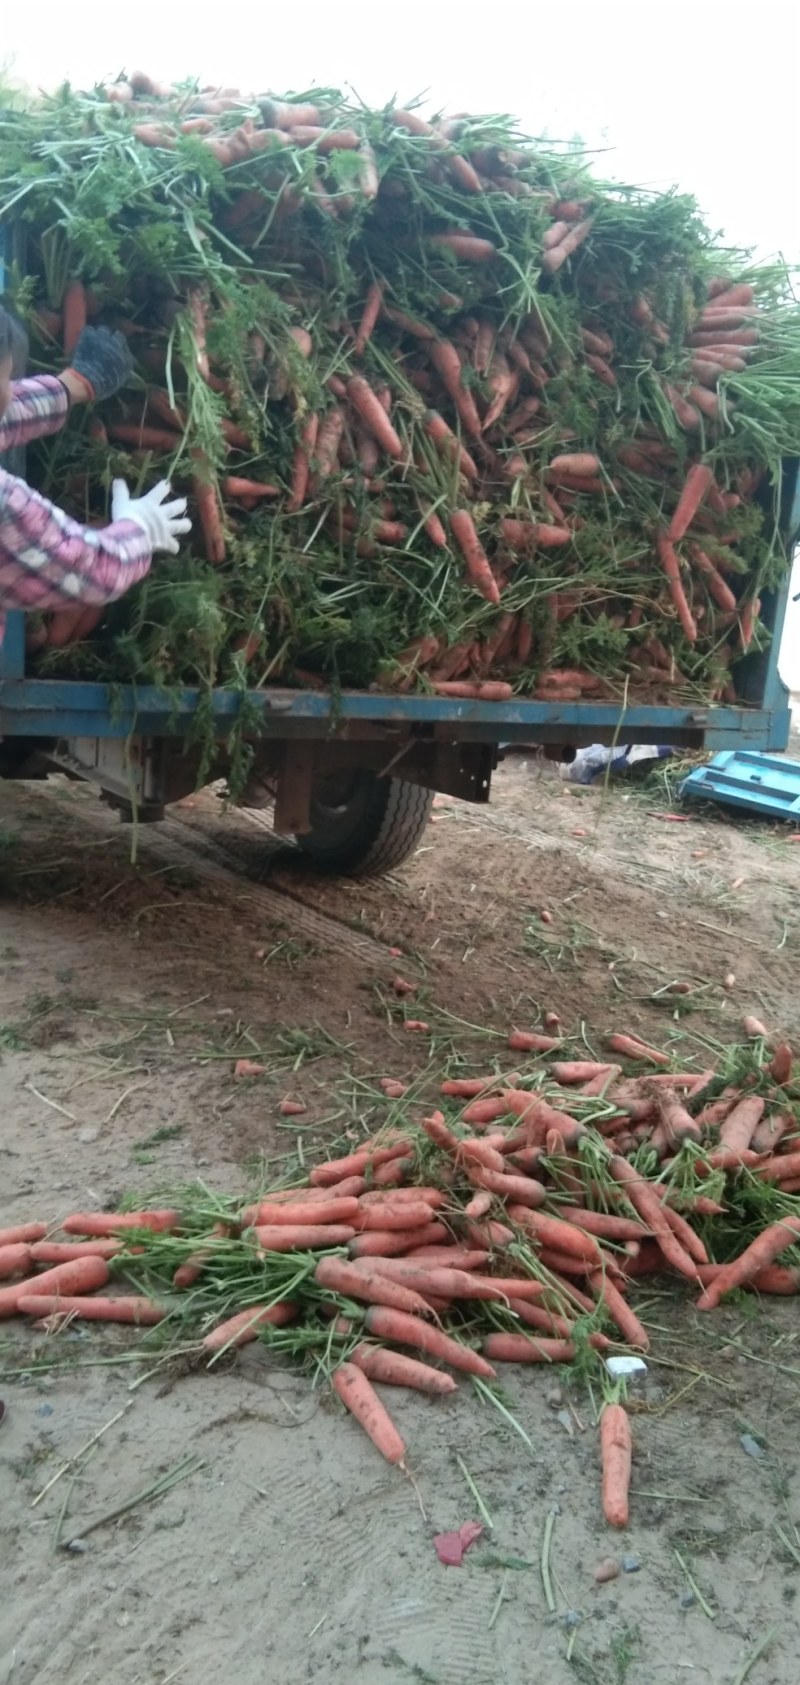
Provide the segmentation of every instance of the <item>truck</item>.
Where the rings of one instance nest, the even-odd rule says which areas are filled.
[[[522,700],[499,703],[434,696],[358,691],[341,694],[270,687],[248,693],[246,735],[254,757],[241,801],[252,808],[273,803],[276,834],[292,838],[314,866],[327,872],[368,876],[389,872],[414,853],[425,831],[435,791],[478,804],[489,802],[493,773],[505,746],[539,745],[545,756],[562,762],[587,743],[667,744],[687,750],[786,749],[791,721],[789,692],[780,675],[778,662],[789,591],[789,573],[781,587],[764,598],[761,616],[771,635],[768,647],[745,658],[737,674],[741,700],[734,705],[651,706],[604,701],[552,702]],[[158,822],[167,808],[196,788],[200,754],[192,729],[201,708],[208,718],[208,697],[187,686],[176,700],[155,688],[38,677],[27,670],[24,614],[10,611],[0,652],[0,777],[21,779],[46,776],[53,769],[91,782],[125,822]],[[240,693],[217,687],[209,699],[219,757],[213,776],[225,778],[230,734],[244,705]],[[787,462],[782,479],[780,529],[787,551],[800,527],[800,463]]]

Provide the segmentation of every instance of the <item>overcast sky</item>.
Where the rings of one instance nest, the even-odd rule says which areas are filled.
[[[198,0],[140,0],[129,7],[91,0],[57,6],[50,0],[45,10],[18,4],[4,8],[0,53],[27,82],[50,89],[66,77],[81,86],[138,67],[167,80],[189,75],[250,90],[282,92],[317,85],[350,86],[371,105],[428,93],[436,107],[514,113],[528,132],[582,138],[590,146],[610,149],[598,167],[630,182],[692,191],[715,228],[723,228],[731,241],[800,263],[800,127],[797,120],[800,16],[795,0],[625,1],[476,5],[473,0],[331,0],[277,5],[274,0],[235,0],[223,8]]]

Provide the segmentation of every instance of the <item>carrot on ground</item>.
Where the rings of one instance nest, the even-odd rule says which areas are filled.
[[[416,1229],[378,1230],[365,1231],[355,1236],[349,1243],[348,1249],[351,1258],[398,1256],[418,1247],[448,1243],[451,1234],[443,1223],[434,1221]]]
[[[352,1225],[338,1224],[309,1224],[290,1225],[270,1224],[257,1226],[254,1231],[259,1247],[263,1251],[279,1252],[295,1250],[315,1250],[331,1248],[344,1245],[353,1240],[356,1232]]]
[[[203,1337],[202,1348],[216,1355],[225,1349],[239,1346],[256,1338],[260,1327],[267,1325],[280,1327],[292,1321],[297,1311],[297,1306],[289,1301],[281,1301],[269,1307],[253,1305],[222,1322]]]
[[[354,1197],[339,1198],[333,1197],[326,1200],[297,1200],[297,1202],[277,1204],[273,1207],[264,1206],[260,1208],[264,1214],[258,1218],[260,1223],[284,1226],[346,1224],[355,1227],[361,1213],[360,1201]]]
[[[356,355],[362,355],[367,344],[371,337],[381,310],[383,299],[383,289],[380,283],[375,280],[368,289],[361,318],[354,342],[353,350]]]
[[[108,1260],[123,1249],[122,1239],[100,1239],[70,1242],[62,1242],[46,1240],[38,1241],[31,1246],[31,1258],[36,1263],[57,1264],[88,1256],[95,1256]]]
[[[125,1213],[113,1212],[75,1213],[62,1220],[61,1227],[65,1233],[93,1237],[112,1237],[128,1230],[146,1229],[155,1233],[169,1232],[177,1228],[180,1214],[175,1208],[164,1208]]]
[[[42,1294],[32,1292],[32,1283],[27,1283],[18,1300],[18,1312],[31,1316],[43,1317],[55,1314],[76,1317],[83,1320],[110,1321],[144,1326],[155,1325],[168,1314],[167,1309],[142,1296],[122,1296],[118,1298],[70,1296],[56,1293]]]
[[[649,1349],[649,1337],[646,1330],[628,1304],[620,1291],[606,1273],[596,1272],[590,1276],[590,1285],[600,1301],[604,1304],[610,1315],[626,1342],[636,1348],[645,1351]]]
[[[21,1224],[0,1229],[0,1246],[4,1246],[18,1243],[35,1243],[43,1239],[48,1231],[48,1224],[32,1222],[25,1224]]]
[[[420,1292],[365,1264],[359,1264],[332,1257],[320,1260],[315,1271],[315,1279],[320,1286],[336,1293],[369,1303],[382,1304],[401,1311],[424,1316],[429,1314],[429,1307]]]
[[[725,1294],[752,1280],[754,1276],[773,1263],[780,1253],[797,1242],[800,1237],[800,1217],[787,1216],[770,1225],[736,1258],[720,1268],[714,1280],[707,1286],[698,1303],[697,1309],[704,1310],[715,1308]]]
[[[596,1238],[573,1223],[539,1210],[532,1210],[515,1204],[508,1207],[509,1218],[515,1221],[536,1239],[540,1245],[567,1256],[573,1257],[587,1267],[598,1267],[602,1262],[603,1254]]]
[[[338,1396],[360,1424],[387,1461],[394,1464],[401,1464],[407,1449],[388,1412],[378,1396],[368,1377],[361,1367],[345,1361],[332,1374],[332,1385]]]
[[[576,1349],[573,1343],[566,1340],[544,1336],[540,1338],[512,1332],[494,1332],[483,1340],[483,1351],[488,1358],[502,1362],[542,1363],[569,1362],[575,1358]]]
[[[495,1378],[495,1370],[476,1352],[418,1318],[380,1306],[373,1306],[366,1313],[365,1324],[369,1332],[381,1339],[403,1345],[410,1345],[448,1363],[453,1368],[488,1379]]]
[[[661,1201],[652,1184],[624,1158],[618,1154],[613,1154],[607,1163],[611,1175],[623,1186],[632,1205],[657,1240],[666,1260],[681,1273],[692,1279],[696,1279],[696,1263],[677,1239],[671,1227]]]
[[[614,1033],[606,1038],[606,1044],[610,1050],[630,1059],[646,1061],[664,1066],[669,1064],[669,1057],[661,1051],[652,1048],[637,1037],[624,1034]]]
[[[107,1283],[110,1274],[107,1261],[96,1257],[85,1257],[60,1264],[41,1274],[0,1290],[0,1317],[15,1315],[20,1294],[65,1294],[69,1295],[89,1293]]]
[[[395,1386],[404,1386],[436,1396],[450,1395],[457,1390],[457,1384],[452,1376],[418,1360],[382,1347],[362,1342],[352,1351],[350,1360],[372,1380]]]
[[[605,1404],[600,1420],[600,1443],[602,1474],[602,1502],[605,1519],[610,1524],[621,1528],[627,1526],[629,1517],[629,1492],[632,1457],[632,1440],[629,1417],[623,1406],[617,1403]]]
[[[29,1273],[32,1267],[32,1258],[30,1246],[24,1243],[17,1242],[0,1247],[0,1280],[7,1280],[17,1276],[23,1276]]]

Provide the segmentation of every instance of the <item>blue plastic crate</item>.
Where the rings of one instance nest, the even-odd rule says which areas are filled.
[[[772,755],[743,749],[718,753],[708,764],[693,771],[682,783],[681,797],[712,800],[770,818],[800,823],[800,762],[780,755]]]

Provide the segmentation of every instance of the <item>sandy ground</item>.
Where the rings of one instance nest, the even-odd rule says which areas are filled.
[[[397,1393],[392,1406],[412,1449],[413,1483],[389,1468],[307,1379],[251,1347],[220,1374],[136,1358],[126,1331],[69,1331],[48,1341],[6,1324],[0,1342],[5,1417],[0,1428],[0,1685],[222,1685],[350,1685],[534,1685],[795,1685],[798,1676],[796,1596],[800,1566],[797,1430],[800,1328],[793,1303],[737,1306],[702,1320],[679,1292],[656,1291],[643,1302],[656,1354],[637,1411],[631,1527],[613,1538],[601,1520],[593,1402],[580,1382],[567,1394],[553,1372],[509,1373],[504,1393],[529,1445],[466,1385],[446,1404]],[[407,868],[381,884],[325,883],[272,849],[263,827],[203,796],[141,834],[134,866],[129,836],[82,785],[0,786],[7,843],[0,864],[0,1223],[57,1214],[203,1178],[219,1190],[245,1189],[260,1165],[343,1136],[355,1141],[387,1115],[376,1077],[387,1072],[431,1087],[459,1056],[476,1069],[511,1023],[533,1025],[548,1008],[593,1049],[611,1028],[633,1028],[702,1062],[737,1035],[742,1012],[753,1011],[786,1034],[798,1029],[799,848],[771,829],[706,814],[675,824],[638,788],[575,792],[542,767],[516,759],[501,769],[490,809],[440,802],[425,845]],[[477,1515],[470,1477],[493,1524],[459,1570],[438,1564],[431,1535]],[[392,998],[390,945],[402,948],[431,1037],[403,1035]],[[89,1532],[94,1523],[191,1454],[197,1469],[163,1496]],[[656,992],[677,977],[695,989],[679,1019]],[[109,1422],[93,1450],[33,1504],[60,1467]],[[276,1106],[287,1092],[304,1098],[308,1115],[287,1127]],[[261,1059],[268,1073],[253,1083],[233,1082],[238,1056]],[[597,1586],[593,1569],[611,1553],[631,1571]]]

